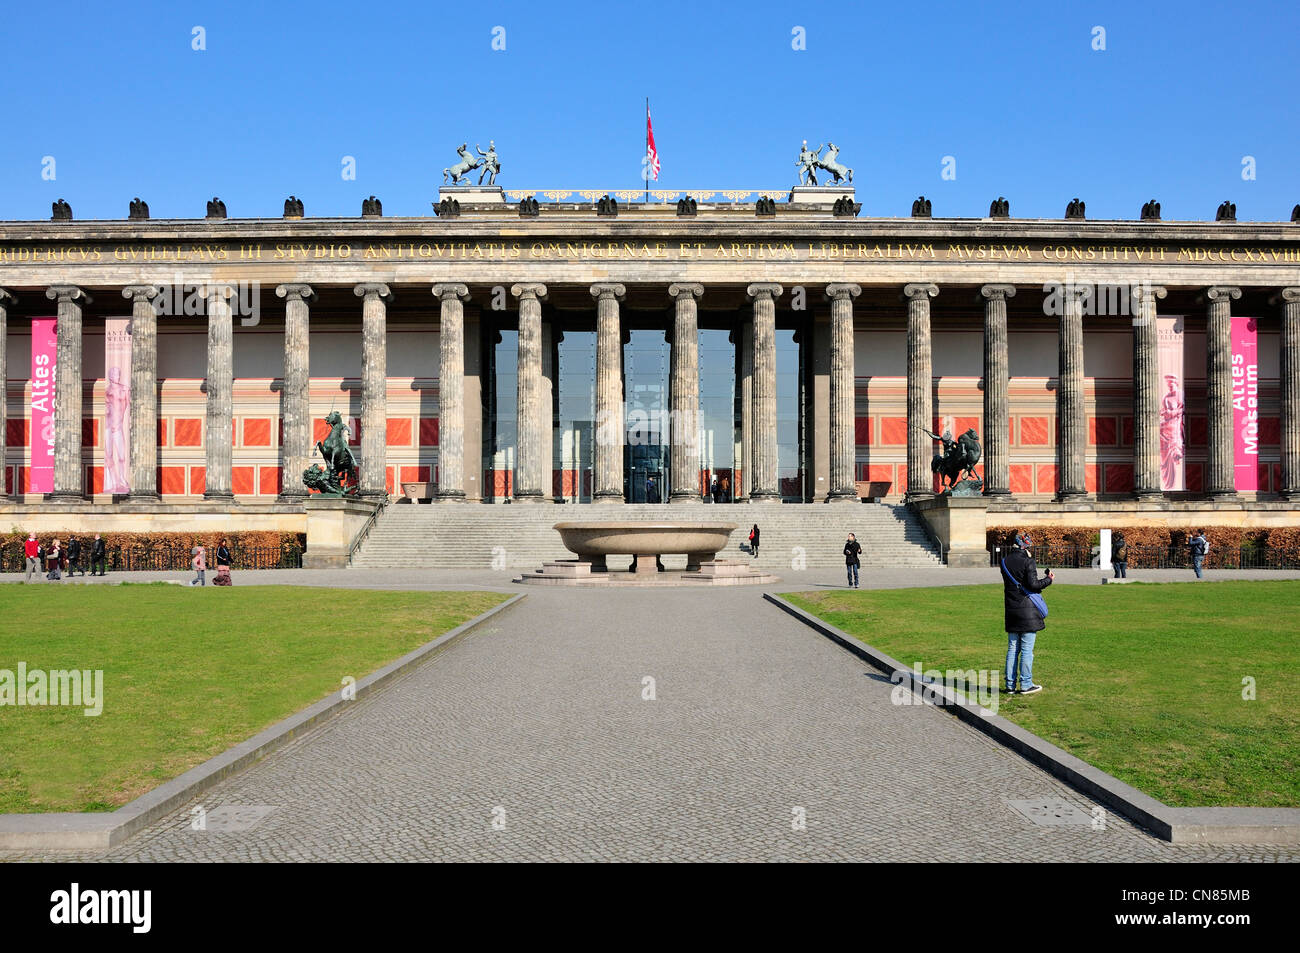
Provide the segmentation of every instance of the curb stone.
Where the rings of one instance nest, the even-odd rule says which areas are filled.
[[[934,703],[1098,803],[1104,805],[1160,839],[1178,844],[1300,846],[1300,808],[1214,807],[1179,808],[1169,806],[1072,755],[1001,716],[962,698],[946,686],[917,681],[913,669],[772,593],[763,593],[763,598],[889,676],[893,685],[907,684],[916,694],[929,693],[942,699]]]
[[[117,845],[231,775],[240,772],[344,710],[346,706],[384,687],[387,683],[446,648],[476,628],[527,598],[519,593],[355,682],[355,699],[344,699],[339,691],[282,720],[110,813],[0,814],[0,850],[71,850],[104,849]]]

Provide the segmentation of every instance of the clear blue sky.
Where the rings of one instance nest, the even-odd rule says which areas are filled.
[[[153,217],[201,217],[212,194],[224,198],[233,217],[278,216],[290,192],[305,200],[307,215],[358,215],[363,196],[379,195],[387,215],[427,215],[457,144],[497,141],[504,188],[637,188],[644,145],[644,96],[650,96],[665,188],[787,188],[801,139],[837,141],[868,215],[907,215],[918,193],[932,198],[935,215],[983,216],[996,195],[1008,196],[1013,217],[1060,217],[1073,195],[1085,199],[1089,218],[1136,218],[1143,200],[1158,198],[1166,219],[1211,219],[1220,200],[1234,200],[1241,220],[1285,220],[1300,197],[1300,3],[930,3],[547,3],[210,2],[128,3],[11,3],[4,23],[5,103],[0,140],[0,219],[47,219],[52,200],[66,197],[78,218],[124,218],[135,194],[149,202]],[[956,180],[940,178],[943,156],[956,157]],[[356,157],[356,181],[341,178],[343,156]],[[792,50],[792,29],[805,28],[807,50]],[[206,51],[192,50],[193,27],[206,30]],[[1241,178],[1245,155],[1258,164],[1254,182]],[[55,158],[55,181],[41,179],[44,156]],[[491,49],[496,26],[505,27],[505,52]],[[1096,26],[1105,28],[1105,51],[1092,49]]]

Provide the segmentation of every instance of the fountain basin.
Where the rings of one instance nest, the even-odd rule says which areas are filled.
[[[718,552],[725,548],[736,523],[690,521],[583,521],[556,523],[553,528],[559,532],[564,546],[597,571],[604,571],[606,557],[613,555],[637,556],[637,573],[656,572],[654,557],[670,554],[686,554],[689,571],[715,559]]]

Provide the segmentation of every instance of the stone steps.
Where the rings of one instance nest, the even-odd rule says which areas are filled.
[[[692,520],[730,522],[738,525],[720,557],[752,559],[753,565],[778,572],[795,568],[842,568],[842,547],[846,532],[853,531],[863,546],[863,566],[934,567],[942,564],[922,525],[902,507],[882,504],[837,505],[743,504],[676,506],[656,504],[607,505],[433,505],[391,504],[353,557],[352,565],[361,568],[482,568],[535,569],[550,560],[572,558],[552,526],[557,522],[587,520]],[[757,521],[763,538],[757,559],[748,555],[748,529]],[[665,565],[674,569],[685,557],[665,557]]]

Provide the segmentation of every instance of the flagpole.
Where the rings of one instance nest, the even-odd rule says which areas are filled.
[[[645,160],[649,158],[649,118],[648,95],[646,101],[647,126],[646,129],[646,143],[645,158],[643,158],[643,179],[645,187],[645,196],[642,204],[648,204],[648,184],[649,178],[647,174],[649,170],[645,167]]]

